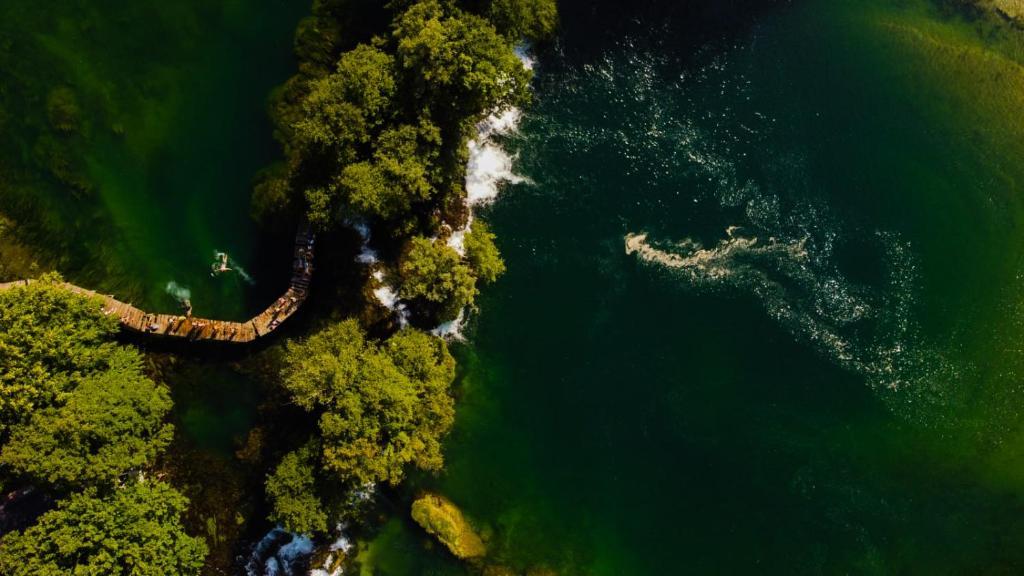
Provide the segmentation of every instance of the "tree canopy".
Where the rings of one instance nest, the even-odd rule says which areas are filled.
[[[354,485],[384,481],[394,484],[401,480],[406,465],[411,464],[423,470],[438,470],[443,463],[440,441],[453,422],[454,412],[449,387],[454,377],[454,361],[442,340],[412,329],[398,332],[381,345],[370,341],[354,319],[331,325],[303,341],[286,344],[282,378],[297,405],[319,414],[322,466],[339,481]]]
[[[167,484],[159,482],[135,482],[102,498],[92,490],[73,495],[59,503],[55,509],[43,514],[35,525],[21,532],[10,532],[0,540],[0,573],[10,576],[116,575],[121,576],[189,576],[199,574],[207,549],[202,539],[190,537],[183,530],[180,518],[187,505],[187,500]]]
[[[287,531],[302,534],[326,533],[328,519],[323,502],[316,491],[317,464],[320,448],[316,442],[309,442],[298,449],[285,455],[272,474],[268,476],[266,483],[266,493],[271,506],[270,519],[284,527]]]
[[[397,44],[397,63],[410,77],[416,96],[458,118],[473,118],[489,109],[522,104],[529,99],[528,84],[531,76],[513,52],[508,39],[502,37],[488,20],[477,15],[444,5],[438,0],[423,0],[414,4],[396,19],[393,34]]]
[[[467,261],[479,279],[486,282],[493,282],[506,270],[505,265],[494,242],[495,236],[483,221],[475,221],[470,230],[464,237],[464,243]]]
[[[73,293],[62,286],[59,277],[51,274],[30,285],[0,292],[0,407],[0,432],[0,464],[5,470],[62,489],[113,484],[128,472],[142,468],[170,444],[173,428],[163,422],[172,405],[167,389],[144,376],[141,356],[135,349],[119,346],[112,342],[118,320],[103,314],[100,300]]]
[[[294,125],[294,135],[301,149],[332,153],[341,162],[352,161],[357,151],[356,146],[367,143],[375,132],[386,120],[386,112],[391,107],[396,88],[393,56],[369,45],[360,45],[351,51],[344,53],[339,60],[335,72],[311,83],[308,95],[302,102],[302,117]]]
[[[556,0],[492,0],[488,12],[488,17],[503,34],[514,41],[524,38],[535,40],[541,40],[546,39],[553,35],[558,25],[558,14]]]
[[[428,307],[437,308],[439,319],[443,321],[453,319],[461,309],[471,304],[477,292],[476,281],[473,271],[453,248],[442,242],[420,237],[416,237],[410,240],[399,262],[399,271],[401,279],[400,294],[403,298],[415,301],[419,300]]]
[[[277,207],[305,205],[307,218],[323,229],[355,216],[368,218],[385,227],[392,236],[405,237],[424,227],[433,228],[442,222],[437,213],[459,203],[465,166],[465,143],[469,130],[482,115],[493,110],[527,102],[530,74],[512,50],[513,37],[502,35],[488,19],[461,8],[456,1],[421,0],[416,2],[389,2],[385,11],[394,14],[390,31],[342,52],[332,70],[324,70],[325,47],[336,46],[337,14],[323,6],[317,11],[324,25],[303,24],[303,42],[315,43],[317,50],[304,50],[311,62],[275,96],[274,113],[288,160],[286,173],[266,174],[254,190],[255,205],[261,215]],[[531,10],[514,3],[493,6],[493,14],[516,18]],[[547,23],[551,15],[540,14],[537,19]]]
[[[109,341],[118,329],[117,320],[102,314],[100,299],[91,299],[69,292],[61,286],[59,276],[49,275],[25,287],[17,287],[0,293],[0,440],[11,426],[26,422],[33,411],[49,406],[75,387],[85,376],[105,368],[118,347]]]
[[[104,371],[86,376],[76,388],[68,393],[66,403],[36,412],[27,425],[15,427],[11,438],[0,454],[0,464],[44,482],[60,486],[112,485],[127,472],[142,468],[168,446],[173,436],[173,427],[163,421],[173,404],[165,387],[159,386],[141,374],[140,358],[133,350],[117,349],[110,359],[110,367]]]

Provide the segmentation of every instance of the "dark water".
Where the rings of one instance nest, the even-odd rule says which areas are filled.
[[[489,213],[510,272],[484,295],[465,366],[464,392],[443,478],[424,482],[446,493],[489,533],[492,561],[521,569],[547,567],[566,574],[918,574],[1017,573],[1024,569],[1023,438],[1021,432],[1021,196],[1024,179],[1024,73],[1022,36],[972,22],[923,2],[817,0],[732,12],[729,4],[707,12],[645,5],[607,9],[573,5],[559,49],[541,54],[535,102],[509,147],[518,154],[517,170],[533,183],[510,186]],[[456,571],[411,528],[396,519],[362,555],[384,575]]]
[[[39,213],[35,243],[66,241],[58,267],[74,281],[110,291],[151,309],[174,311],[177,305],[167,286],[189,291],[197,314],[240,319],[265,306],[287,276],[287,256],[274,267],[275,252],[268,253],[249,214],[251,183],[258,170],[278,156],[265,110],[266,94],[295,71],[291,48],[295,25],[310,9],[306,0],[134,2],[60,0],[42,7],[36,2],[9,0],[0,5],[4,90],[5,169],[19,178],[2,196],[11,206],[29,204]],[[75,102],[81,120],[71,135],[52,128],[49,102],[61,91]],[[236,273],[210,277],[215,251],[227,251],[236,267],[249,272],[251,281]],[[54,176],[71,171],[73,178]]]
[[[509,145],[529,183],[511,186],[484,216],[492,222],[510,271],[485,294],[461,362],[465,372],[457,426],[448,445],[448,473],[420,483],[445,492],[486,530],[493,563],[573,574],[775,573],[1016,573],[1024,571],[1024,432],[1021,428],[1021,265],[1024,165],[1024,49],[1019,34],[963,19],[924,0],[811,0],[749,7],[736,3],[564,3],[565,24],[558,47],[540,54],[536,101]],[[152,308],[174,309],[167,282],[189,287],[198,314],[242,317],[274,291],[275,259],[261,243],[248,216],[249,181],[275,154],[261,96],[291,73],[291,35],[307,1],[139,3],[6,0],[0,5],[2,171],[4,210],[39,203],[43,231],[59,231],[75,239],[61,268],[77,281],[127,295]],[[179,424],[195,444],[226,455],[251,421],[252,391],[229,370],[188,363],[175,376],[210,384],[179,395]],[[366,574],[458,573],[458,567],[405,520],[395,519],[360,554]],[[87,121],[76,137],[54,135],[46,105],[57,87],[70,90]],[[224,250],[253,273],[255,284],[207,275],[214,250]],[[71,192],[55,173],[88,181],[88,191]]]

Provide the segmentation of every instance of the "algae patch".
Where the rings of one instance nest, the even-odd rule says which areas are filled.
[[[441,496],[432,494],[428,494],[413,502],[411,512],[412,518],[429,533],[434,536],[457,557],[461,559],[477,558],[486,555],[486,546],[459,509],[452,502]]]

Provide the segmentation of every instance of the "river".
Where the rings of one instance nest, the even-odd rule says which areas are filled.
[[[524,182],[507,186],[483,217],[493,222],[509,273],[485,294],[462,355],[463,387],[445,475],[420,481],[449,495],[490,534],[491,561],[522,570],[548,568],[564,574],[645,574],[995,573],[1020,571],[1024,557],[1015,540],[1024,528],[1021,362],[1024,145],[1022,34],[976,23],[932,2],[810,0],[787,3],[717,3],[712,10],[641,1],[626,8],[563,2],[563,29],[557,46],[538,53],[534,104],[506,145]],[[415,528],[395,519],[362,554],[385,575],[459,572],[436,552],[425,552]]]

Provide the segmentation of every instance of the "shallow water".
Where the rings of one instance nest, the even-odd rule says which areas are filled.
[[[177,299],[166,290],[170,281],[189,291],[197,314],[238,319],[263,308],[288,275],[287,245],[282,253],[262,245],[248,208],[251,183],[257,171],[278,156],[264,106],[266,94],[293,73],[292,38],[298,19],[309,12],[308,2],[295,0],[150,3],[127,3],[104,0],[53,3],[44,10],[35,2],[8,0],[0,8],[4,88],[0,118],[5,134],[3,167],[9,188],[3,190],[4,212],[30,209],[41,215],[33,228],[35,244],[60,243],[58,268],[76,282],[116,293],[122,298],[159,311],[177,311]],[[54,130],[51,103],[58,93],[73,101],[79,116],[73,130]],[[228,252],[235,268],[252,269],[253,284],[237,273],[211,277],[216,251]]]
[[[464,388],[444,476],[421,481],[444,492],[491,533],[492,560],[522,569],[544,566],[569,574],[777,573],[1013,573],[1024,568],[1018,540],[1024,528],[1021,410],[1021,185],[1024,181],[1022,36],[964,19],[927,2],[817,0],[743,11],[674,9],[643,3],[618,12],[569,3],[560,46],[539,56],[536,101],[508,146],[518,155],[516,170],[529,181],[508,187],[488,212],[510,270],[484,297],[463,358]],[[459,572],[412,529],[396,521],[372,544],[370,555],[382,575]]]

